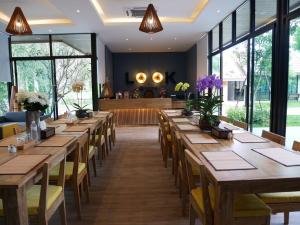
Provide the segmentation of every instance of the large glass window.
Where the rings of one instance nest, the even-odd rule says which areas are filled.
[[[299,142],[300,137],[298,132],[300,128],[300,62],[300,19],[298,18],[290,21],[290,38],[289,61],[289,65],[288,98],[287,118],[286,131],[286,142],[287,146],[291,147],[294,140],[298,140]]]
[[[212,43],[212,47],[213,51],[219,49],[219,26],[218,26],[214,28],[212,32],[213,38]]]
[[[290,11],[291,11],[300,7],[300,0],[289,0],[289,5]]]
[[[0,115],[8,111],[8,94],[7,83],[5,82],[0,82]]]
[[[229,117],[231,119],[242,121],[246,121],[246,97],[247,75],[247,63],[248,55],[247,51],[248,47],[248,41],[246,41],[228,49],[223,52],[223,97],[222,114]]]
[[[220,77],[220,68],[221,70],[220,63],[220,54],[213,56],[212,59],[212,74],[214,74]]]
[[[261,135],[262,130],[269,130],[270,124],[270,113],[271,91],[272,67],[272,30],[269,31],[254,38],[254,65],[253,96],[253,119],[252,124],[254,133]]]
[[[229,44],[232,40],[232,16],[230,16],[224,20],[223,23],[223,45]]]
[[[236,12],[236,34],[237,38],[243,36],[248,33],[249,33],[250,29],[250,1],[248,0],[248,1],[238,8]]]
[[[275,19],[276,19],[277,9],[277,1],[275,0],[256,0],[255,3],[255,26],[258,27],[259,27],[268,23]]]

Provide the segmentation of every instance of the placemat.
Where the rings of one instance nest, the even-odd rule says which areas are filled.
[[[185,136],[187,137],[192,144],[218,144],[219,142],[209,135],[207,134],[186,134]]]
[[[38,144],[37,146],[42,147],[62,147],[68,143],[76,137],[72,136],[58,136],[56,135]]]
[[[288,167],[293,166],[300,166],[300,154],[295,152],[291,151],[281,148],[262,148],[260,149],[251,149],[254,151],[272,160],[276,161],[276,162]]]
[[[173,122],[177,123],[181,123],[190,122],[190,120],[186,118],[173,118],[173,120],[172,118]]]
[[[233,135],[234,139],[235,139],[242,143],[265,143],[270,141],[267,140],[262,138],[248,132],[243,132],[245,133],[236,133]]]
[[[4,139],[0,141],[0,147],[6,147],[10,145],[11,144],[16,145],[17,143],[17,136],[13,135],[15,136],[11,136]]]
[[[241,129],[231,124],[225,123],[221,123],[224,128],[231,130],[238,130]]]
[[[178,112],[178,110],[162,110],[166,113],[174,113]]]
[[[177,125],[180,130],[185,131],[200,131],[200,128],[197,126],[192,125],[188,124],[180,124],[178,125]]]
[[[22,174],[26,174],[39,164],[49,157],[49,155],[19,155],[0,165],[0,174],[3,175]]]
[[[201,152],[201,153],[206,159],[214,168],[217,171],[241,170],[245,170],[256,169],[256,168],[235,152],[231,151],[221,151],[217,152]]]
[[[96,119],[85,119],[87,120],[83,120],[78,123],[82,124],[93,124],[98,122],[100,120]]]
[[[88,129],[90,127],[86,126],[81,126],[75,125],[77,126],[71,126],[66,128],[63,132],[82,132]]]

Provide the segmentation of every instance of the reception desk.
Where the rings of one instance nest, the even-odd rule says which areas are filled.
[[[158,122],[157,117],[157,111],[161,109],[184,108],[185,102],[183,101],[174,101],[170,98],[141,98],[137,99],[99,99],[99,109],[102,110],[113,111],[116,115],[116,124],[120,126],[126,126],[147,125],[157,125]]]

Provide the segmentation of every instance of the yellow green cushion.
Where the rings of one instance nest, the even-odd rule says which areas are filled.
[[[0,128],[2,131],[2,138],[10,137],[10,136],[14,135],[14,128],[16,128],[17,129],[19,125],[16,123],[12,123],[8,124],[5,124],[0,126]]]
[[[38,213],[39,206],[40,194],[41,186],[39,185],[33,185],[27,192],[27,201],[28,211],[29,215],[37,215]],[[60,186],[48,185],[48,189],[47,198],[48,196],[47,203],[47,209],[50,209],[54,202],[55,202],[62,192],[62,187]],[[1,199],[0,202],[0,215],[3,216],[3,204]]]
[[[72,162],[66,162],[65,169],[65,177],[66,179],[70,179],[72,177],[73,173],[73,169],[74,163]],[[59,176],[59,165],[55,167],[50,171],[50,180],[52,179],[57,180]],[[85,163],[79,163],[78,170],[78,174],[79,174],[84,170],[86,166]]]
[[[101,135],[101,142],[100,142],[102,146],[105,142],[105,138],[104,135]],[[96,141],[97,142],[99,138],[99,135],[96,135],[95,139]]]
[[[90,145],[89,148],[89,156],[93,155],[95,151],[95,147],[92,145]]]
[[[167,134],[167,139],[170,143],[172,140],[172,138],[170,134]]]
[[[194,176],[200,176],[200,168],[198,168],[192,167],[192,172]],[[179,167],[182,168],[182,165],[180,160],[179,163]]]
[[[258,194],[259,197],[266,203],[299,203],[300,201],[300,192],[298,191],[296,192],[286,192],[270,193],[266,193]]]
[[[234,205],[234,217],[249,217],[262,216],[266,216],[270,215],[271,211],[271,209],[260,200],[256,195],[252,194],[245,194],[241,195],[238,195],[235,200]],[[196,188],[191,191],[191,193],[192,197],[198,205],[198,209],[204,212],[204,202],[202,196],[202,188]],[[210,196],[212,208],[214,209],[215,199],[215,192],[213,187],[211,186],[209,189]]]

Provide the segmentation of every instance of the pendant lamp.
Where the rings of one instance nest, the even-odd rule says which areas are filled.
[[[32,33],[32,31],[22,11],[20,7],[16,7],[7,26],[6,31],[7,32],[14,35],[31,35]]]
[[[155,9],[153,5],[154,4],[149,4],[149,5],[146,11],[141,24],[139,30],[146,33],[155,33],[159,32],[163,30],[163,28],[160,21],[158,17]]]

